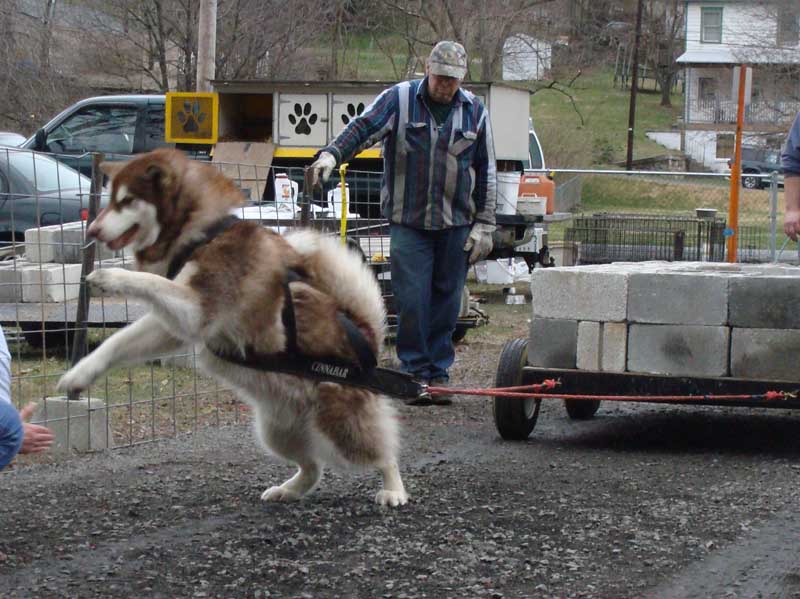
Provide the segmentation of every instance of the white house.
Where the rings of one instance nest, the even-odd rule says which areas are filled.
[[[525,34],[516,34],[507,38],[504,43],[502,67],[503,73],[503,80],[539,80],[544,78],[551,67],[552,44],[548,42],[534,38]]]
[[[737,113],[740,65],[746,65],[744,142],[758,145],[776,145],[785,135],[792,120],[800,108],[800,3],[795,0],[780,0],[761,2],[729,0],[686,0],[686,51],[677,60],[686,67],[686,87],[684,113],[684,153],[713,170],[727,171],[727,159],[732,156]]]

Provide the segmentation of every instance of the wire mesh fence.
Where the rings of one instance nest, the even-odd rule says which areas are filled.
[[[550,237],[576,247],[577,262],[584,264],[649,260],[686,261],[728,261],[728,237],[734,233],[730,225],[730,176],[723,173],[692,173],[649,171],[611,171],[564,169],[555,171],[557,178],[569,177],[570,187],[578,187],[574,179],[580,178],[580,196],[575,215],[550,232]],[[758,189],[740,189],[735,261],[753,263],[778,261],[797,263],[797,249],[794,243],[787,248],[782,231],[782,179],[775,174],[753,175],[763,182]]]
[[[142,316],[148,307],[122,299],[92,298],[82,316],[79,309],[81,285],[90,269],[114,267],[133,268],[133,257],[124,250],[114,252],[96,245],[94,258],[87,263],[86,225],[93,199],[100,208],[108,202],[108,191],[91,185],[100,178],[89,156],[80,157],[80,173],[52,157],[19,150],[1,149],[0,162],[0,317],[12,354],[12,396],[17,405],[48,398],[36,419],[66,434],[69,447],[86,450],[133,445],[192,431],[200,427],[241,422],[246,411],[229,390],[199,373],[192,348],[156,358],[143,366],[114,370],[94,385],[80,401],[56,402],[56,382],[82,352],[90,351],[116,330]],[[579,263],[627,260],[725,260],[728,181],[721,175],[635,172],[561,171],[569,176],[559,197],[578,213],[550,226],[549,238],[578,246]],[[380,172],[352,170],[334,174],[323,190],[303,189],[303,167],[210,162],[241,188],[243,205],[233,212],[282,234],[302,225],[305,208],[307,226],[341,239],[361,254],[381,285],[393,325],[388,225],[379,212]],[[775,181],[763,191],[743,190],[741,224],[738,244],[740,261],[768,261],[781,255],[776,249],[780,190]],[[87,333],[78,351],[81,330]]]
[[[52,157],[21,150],[4,149],[0,154],[0,230],[4,235],[0,254],[0,317],[12,355],[12,397],[16,405],[46,399],[34,419],[60,432],[72,449],[87,450],[133,445],[196,430],[198,427],[240,422],[246,407],[237,402],[232,393],[198,371],[192,347],[173,354],[155,357],[150,363],[128,369],[116,369],[92,386],[80,401],[60,401],[56,383],[78,356],[86,354],[115,331],[142,316],[148,308],[140,303],[114,298],[92,298],[83,318],[79,316],[79,295],[84,279],[91,270],[111,267],[134,268],[133,257],[125,250],[113,252],[96,243],[94,260],[86,268],[86,233],[94,171],[90,167],[84,175]],[[281,234],[301,225],[304,201],[308,204],[306,226],[341,239],[362,255],[380,283],[387,305],[391,306],[388,226],[379,216],[377,201],[380,185],[380,173],[351,171],[346,174],[344,201],[339,177],[330,181],[324,188],[304,195],[302,167],[261,167],[261,165],[210,163],[236,182],[243,194],[243,205],[232,212],[240,218],[255,221]],[[99,208],[108,203],[108,189],[96,190]],[[75,353],[78,334],[84,327],[88,332],[80,352]],[[91,163],[91,156],[82,156],[75,166]]]

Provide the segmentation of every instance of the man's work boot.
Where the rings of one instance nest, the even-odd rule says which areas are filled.
[[[448,393],[449,394],[435,394],[431,395],[430,400],[433,405],[452,405],[452,394]],[[449,380],[445,377],[439,377],[429,380],[429,387],[449,387]]]
[[[405,400],[405,405],[417,407],[434,405],[432,404],[434,403],[430,395],[424,394],[419,396]],[[428,381],[423,379],[415,378],[415,382],[421,385],[428,385]]]

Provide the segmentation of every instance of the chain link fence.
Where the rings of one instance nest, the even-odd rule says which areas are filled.
[[[48,155],[3,148],[0,153],[0,316],[12,356],[12,399],[19,406],[48,398],[34,419],[62,432],[67,449],[86,451],[144,443],[209,426],[241,422],[248,415],[230,391],[198,372],[193,350],[157,357],[143,366],[114,369],[78,401],[57,401],[56,382],[69,366],[119,328],[145,314],[146,306],[120,299],[80,298],[84,279],[92,269],[112,267],[133,268],[132,255],[86,244],[85,232],[88,219],[109,200],[93,156],[69,157],[81,173]],[[575,245],[579,263],[625,260],[726,260],[728,181],[724,176],[700,173],[557,170],[556,210],[564,213],[548,225],[550,242]],[[300,168],[210,162],[236,182],[243,194],[243,206],[233,213],[283,234],[306,220],[308,226],[341,239],[361,255],[380,282],[393,325],[388,225],[381,217],[378,201],[381,174],[347,169],[343,178],[335,172],[323,190],[303,190],[304,169]],[[780,222],[781,190],[773,178],[765,191],[742,190],[738,254],[740,262],[797,258],[791,247],[781,255],[776,223]],[[468,326],[468,304],[461,310]]]

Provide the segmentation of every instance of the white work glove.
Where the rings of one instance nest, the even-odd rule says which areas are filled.
[[[327,182],[331,173],[331,172],[336,165],[336,158],[331,153],[322,151],[315,162],[311,164],[312,176],[312,185],[316,186],[319,182],[321,176],[323,182]]]
[[[492,234],[496,229],[495,225],[476,222],[471,229],[467,240],[464,246],[464,251],[469,252],[469,264],[473,264],[487,257],[493,247]]]

